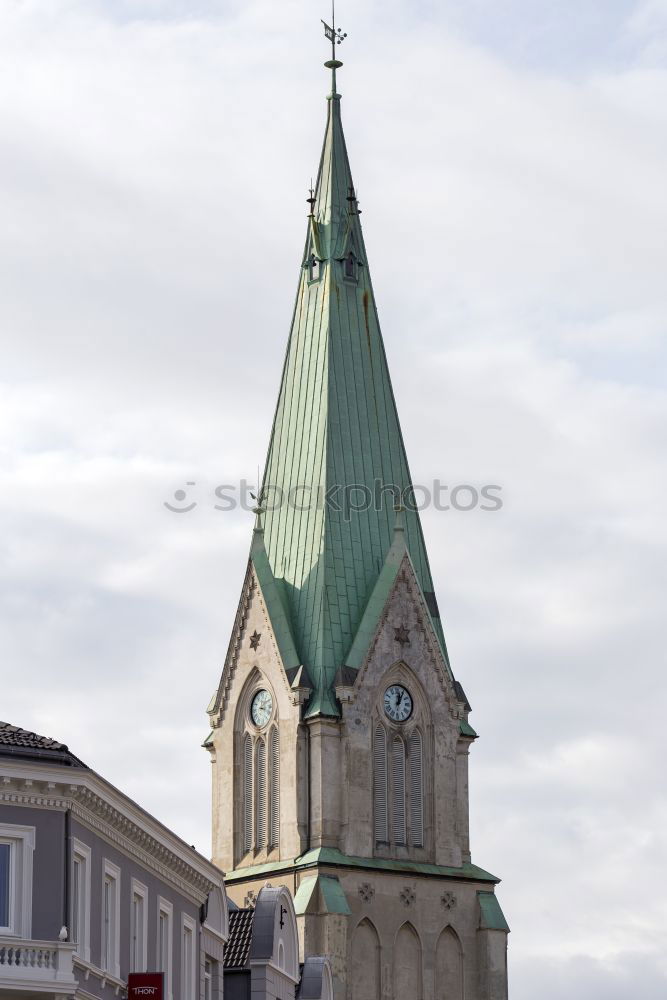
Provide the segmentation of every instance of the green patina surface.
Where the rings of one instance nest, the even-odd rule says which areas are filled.
[[[459,731],[461,735],[469,737],[474,739],[478,738],[478,735],[471,725],[465,720],[460,720],[459,725]]]
[[[501,908],[499,901],[495,894],[491,892],[479,891],[477,894],[480,907],[480,928],[504,931],[509,932],[510,930]]]
[[[388,860],[376,858],[365,858],[346,855],[334,848],[320,848],[312,850],[297,858],[284,861],[246,867],[226,873],[225,880],[231,883],[251,879],[264,874],[297,871],[323,865],[327,865],[350,868],[361,868],[401,873],[411,873],[419,875],[433,875],[442,877],[472,881],[498,883],[500,879],[474,864],[467,863],[459,868],[417,862]]]
[[[343,889],[338,879],[328,875],[320,875],[302,879],[294,899],[295,911],[297,915],[305,913],[319,890],[321,894],[324,912],[349,915],[351,911]]]
[[[313,253],[321,262],[319,280],[310,280],[307,266],[302,268],[264,476],[261,546],[253,546],[253,557],[268,602],[280,649],[290,665],[305,664],[314,686],[306,716],[339,714],[332,683],[339,667],[359,665],[398,567],[386,562],[394,530],[394,502],[387,493],[381,508],[345,514],[345,488],[357,484],[374,493],[377,483],[410,490],[411,480],[381,335],[341,121],[339,94],[330,94],[327,125],[303,260],[304,265]],[[405,515],[405,541],[447,664],[447,654],[418,513],[409,509]],[[299,485],[298,504],[275,504],[278,488],[284,497]],[[342,258],[354,253],[356,280],[347,280]],[[334,504],[312,503],[337,487]],[[351,498],[358,504],[362,494],[356,491]]]

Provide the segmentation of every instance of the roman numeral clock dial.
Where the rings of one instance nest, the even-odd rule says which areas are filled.
[[[404,722],[410,717],[413,708],[413,704],[411,696],[407,689],[400,685],[392,685],[385,691],[384,700],[384,710],[388,718],[395,722]]]
[[[256,693],[252,700],[251,709],[251,718],[253,722],[258,728],[262,728],[267,724],[271,717],[273,707],[273,703],[271,695],[267,690],[263,689]]]

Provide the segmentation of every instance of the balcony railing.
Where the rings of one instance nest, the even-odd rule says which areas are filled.
[[[0,990],[10,983],[21,984],[37,983],[42,984],[50,982],[65,987],[76,985],[73,970],[73,952],[76,947],[74,943],[27,940],[2,936],[0,940]]]

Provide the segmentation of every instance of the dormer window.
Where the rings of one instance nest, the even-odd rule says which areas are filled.
[[[344,277],[348,280],[356,281],[358,276],[357,271],[358,262],[352,250],[350,251],[344,260]]]
[[[321,270],[321,261],[316,258],[314,254],[310,254],[307,262],[308,278],[309,281],[314,281],[319,279]]]

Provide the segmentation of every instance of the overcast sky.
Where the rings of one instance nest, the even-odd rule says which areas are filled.
[[[424,513],[424,528],[453,665],[473,705],[472,723],[481,736],[471,755],[472,860],[503,877],[499,895],[509,922],[512,1000],[663,1000],[666,991],[665,586],[667,228],[667,0],[358,0],[340,6],[343,116],[387,351],[414,481],[503,485],[503,510]],[[55,737],[206,853],[210,843],[206,706],[219,678],[245,568],[253,517],[213,509],[215,485],[255,479],[265,455],[303,246],[308,183],[316,171],[326,111],[326,48],[319,21],[328,11],[304,0],[225,2],[214,0],[5,0],[0,5],[0,374],[2,719]],[[175,515],[163,507],[187,481],[193,511]]]

